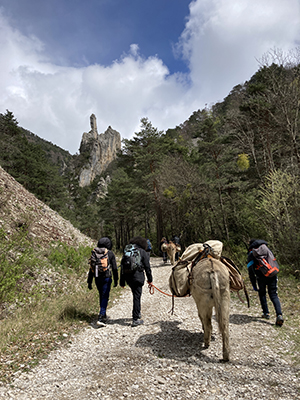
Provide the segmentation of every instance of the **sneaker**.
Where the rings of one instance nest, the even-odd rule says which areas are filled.
[[[97,326],[106,326],[107,318],[107,316],[105,315],[100,315],[97,322]]]
[[[137,320],[133,320],[132,325],[130,326],[135,327],[143,324],[145,322],[141,319]]]
[[[262,316],[262,318],[266,319],[270,319],[270,314],[267,313],[263,313]]]
[[[284,320],[282,316],[283,315],[278,315],[276,321],[276,326],[280,326],[280,328],[283,324]]]

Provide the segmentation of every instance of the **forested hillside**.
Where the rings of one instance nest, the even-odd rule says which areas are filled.
[[[10,112],[1,117],[1,149],[0,164],[29,190],[91,237],[96,238],[101,235],[108,235],[113,238],[117,248],[122,248],[131,236],[139,234],[150,238],[157,253],[161,236],[180,236],[183,247],[195,242],[203,242],[209,239],[223,240],[227,252],[243,265],[247,242],[252,237],[259,237],[269,241],[272,248],[288,272],[295,273],[299,268],[299,252],[300,248],[299,179],[300,154],[299,150],[300,66],[297,55],[287,57],[278,51],[272,51],[263,61],[260,68],[248,81],[233,88],[224,101],[207,108],[196,111],[180,126],[161,132],[146,118],[141,119],[141,129],[130,140],[124,139],[122,151],[108,172],[112,180],[106,197],[97,199],[92,196],[98,181],[86,188],[80,188],[76,179],[76,169],[80,163],[80,159],[63,152],[56,156],[36,141],[28,140]]]
[[[208,239],[219,239],[225,243],[225,247],[241,263],[245,262],[244,255],[248,241],[252,236],[267,239],[280,261],[291,272],[299,269],[299,154],[300,66],[297,58],[285,58],[281,52],[271,52],[255,75],[249,81],[235,87],[224,100],[208,109],[198,110],[183,124],[164,133],[157,130],[147,119],[143,119],[141,129],[132,140],[124,140],[124,148],[118,160],[118,168],[114,171],[108,195],[101,203],[100,212],[105,223],[104,229],[116,237],[117,243],[122,247],[131,235],[139,232],[158,244],[162,236],[180,235],[183,246],[196,242],[202,242]]]

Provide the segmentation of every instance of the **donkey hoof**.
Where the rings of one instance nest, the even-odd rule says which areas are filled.
[[[230,361],[229,358],[223,358],[221,361],[220,359],[221,363],[229,362]]]

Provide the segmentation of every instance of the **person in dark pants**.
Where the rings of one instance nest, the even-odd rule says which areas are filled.
[[[257,248],[263,244],[267,246],[269,245],[266,241],[258,239],[251,239],[249,243],[247,263],[247,266],[250,280],[255,291],[258,291],[260,301],[263,313],[262,318],[270,319],[270,316],[267,301],[266,293],[268,292],[271,301],[272,301],[276,314],[276,326],[282,326],[284,320],[282,315],[281,304],[277,292],[277,285],[278,279],[277,275],[271,277],[267,277],[262,274],[262,272],[256,269],[256,261],[252,253],[252,250]]]
[[[90,264],[90,268],[87,281],[89,290],[93,289],[92,288],[92,282],[95,277],[95,283],[99,293],[100,310],[97,323],[98,326],[105,326],[107,319],[106,310],[108,305],[109,297],[112,281],[112,275],[114,280],[114,287],[116,287],[118,283],[118,270],[114,253],[111,251],[112,247],[112,242],[108,237],[104,237],[99,240],[97,246],[92,252]],[[101,262],[100,259],[104,259],[106,266],[99,266]]]
[[[176,246],[178,250],[178,246],[180,249],[180,240],[178,236],[174,235],[172,238],[173,243],[176,245]],[[175,256],[175,261],[178,261],[179,259],[179,251],[176,251]]]
[[[140,267],[132,273],[125,273],[123,268],[121,267],[120,286],[125,287],[126,282],[130,288],[132,292],[133,298],[132,321],[132,326],[134,327],[143,324],[143,320],[141,318],[141,302],[142,288],[144,284],[145,280],[145,272],[146,274],[148,283],[152,283],[152,274],[148,256],[146,251],[147,247],[147,240],[144,238],[138,236],[131,239],[129,243],[135,245],[140,253],[141,259],[141,263]],[[122,261],[120,266],[122,267]]]
[[[163,262],[166,263],[167,261],[167,252],[162,250]],[[167,240],[164,236],[161,240],[160,245],[163,246],[161,245],[166,244],[167,246],[168,242]]]

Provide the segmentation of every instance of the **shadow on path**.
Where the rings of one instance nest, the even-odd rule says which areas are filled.
[[[116,325],[127,326],[131,325],[132,321],[132,318],[126,318],[114,319],[108,318],[107,323],[105,324],[110,325]],[[103,325],[102,327],[97,325],[97,318],[90,323],[91,324],[89,325],[95,329],[103,328]]]
[[[194,357],[199,358],[208,362],[220,362],[217,358],[211,358],[203,354],[201,350],[204,350],[204,340],[203,333],[197,332],[191,332],[180,328],[179,325],[182,323],[178,321],[161,321],[154,324],[160,324],[161,329],[158,333],[142,335],[137,341],[135,346],[140,347],[150,347],[155,355],[160,358],[166,358],[180,360],[187,362],[195,362]],[[215,339],[212,335],[212,344]],[[192,356],[193,358],[189,360]]]
[[[273,325],[273,323],[269,320],[263,319],[258,317],[250,316],[252,315],[238,314],[231,314],[230,317],[229,321],[231,324],[240,325],[249,324],[253,322],[258,322],[262,324],[269,325]]]

